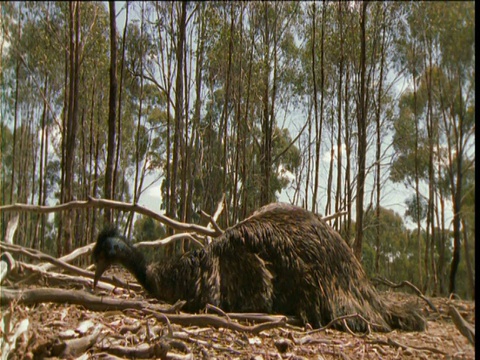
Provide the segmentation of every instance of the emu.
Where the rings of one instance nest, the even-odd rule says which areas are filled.
[[[372,324],[373,330],[386,332],[395,329],[410,331],[422,331],[425,327],[425,321],[411,304],[394,304],[381,299],[375,288],[370,283],[360,263],[342,237],[317,215],[302,208],[286,204],[274,203],[257,210],[253,215],[227,230],[205,248],[189,252],[173,259],[148,264],[143,254],[111,228],[104,229],[99,235],[92,256],[96,266],[94,288],[102,275],[112,264],[119,263],[131,272],[148,293],[160,300],[172,303],[178,300],[186,300],[184,311],[195,312],[201,310],[209,303],[229,312],[263,312],[298,316],[304,324],[317,328],[342,315],[360,314]],[[351,330],[359,332],[367,330],[367,324],[357,316],[345,321]],[[346,330],[343,323],[338,322],[335,327],[340,330]]]

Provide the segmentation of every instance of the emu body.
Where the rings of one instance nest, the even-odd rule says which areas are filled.
[[[410,306],[401,306],[383,301],[368,280],[362,267],[347,244],[338,233],[316,215],[301,208],[284,204],[271,204],[260,209],[247,219],[228,229],[218,238],[203,249],[187,253],[180,257],[163,262],[147,264],[142,253],[117,234],[114,230],[105,230],[100,233],[93,251],[93,259],[96,264],[95,285],[105,270],[113,263],[119,263],[126,267],[149,293],[158,299],[171,303],[181,299],[187,301],[184,310],[195,312],[202,309],[209,303],[221,308],[225,311],[278,313],[297,316],[314,327],[320,327],[337,317],[358,313],[368,320],[376,331],[389,331],[396,328],[411,331],[424,330],[425,320]],[[356,318],[347,319],[348,326],[355,331],[364,331],[368,327],[363,320]],[[345,329],[340,322],[336,328]]]

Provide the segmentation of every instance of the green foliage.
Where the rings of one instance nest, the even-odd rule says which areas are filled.
[[[423,198],[422,197],[418,198],[414,195],[413,195],[405,201],[407,208],[405,212],[405,216],[410,218],[415,221],[418,219],[423,220],[426,218],[427,214],[427,201]]]
[[[166,235],[165,227],[152,219],[152,218],[145,216],[139,216],[135,223],[134,227],[133,236],[137,242],[144,241],[148,241],[157,240],[162,238]]]
[[[165,227],[152,219],[152,218],[144,216],[139,216],[135,222],[133,232],[133,237],[136,242],[152,241],[162,239],[166,236],[166,232]],[[146,250],[146,256],[149,261],[157,261],[161,260],[164,255],[164,247],[162,246],[154,252],[149,251],[148,253]]]

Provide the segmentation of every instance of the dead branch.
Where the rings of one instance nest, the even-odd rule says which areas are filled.
[[[182,340],[190,342],[203,347],[210,348],[215,349],[213,350],[220,351],[229,352],[234,354],[239,355],[243,354],[243,352],[232,348],[233,347],[226,347],[212,342],[194,338],[189,335],[196,330],[194,329],[185,329],[181,332],[174,332],[173,338]],[[210,330],[212,329],[207,329]]]
[[[17,213],[8,223],[5,236],[5,242],[11,244],[13,243],[13,237],[16,231],[18,224],[19,216]]]
[[[83,290],[67,290],[55,288],[39,288],[33,289],[17,290],[2,288],[0,296],[0,305],[3,306],[15,301],[21,304],[29,305],[48,302],[55,303],[67,303],[75,305],[80,305],[90,310],[97,311],[134,309],[141,310],[151,308],[158,312],[169,312],[171,309],[165,309],[158,305],[152,304],[145,301],[120,299],[110,297],[96,296],[89,293]]]
[[[165,315],[170,309],[164,309],[144,301],[126,300],[107,297],[101,297],[90,294],[82,290],[66,290],[60,289],[44,288],[21,290],[15,290],[3,288],[0,297],[0,306],[7,305],[14,301],[20,304],[31,305],[45,302],[60,303],[67,303],[76,305],[80,305],[90,310],[97,311],[135,309],[154,316],[159,321],[163,323],[173,323],[185,326],[211,326],[217,328],[226,328],[242,332],[259,333],[262,331],[286,325],[287,318],[283,317],[274,321],[262,323],[251,326],[246,326],[214,315],[202,314],[195,315],[191,314],[175,314]]]
[[[465,320],[454,306],[450,304],[449,307],[449,314],[452,318],[453,322],[461,334],[465,336],[471,344],[475,347],[475,328],[469,323]]]
[[[296,326],[300,326],[303,324],[299,318],[292,316],[276,315],[257,313],[226,313],[230,319],[241,321],[241,322],[256,323],[273,322],[278,321],[283,318],[285,318],[288,325]]]
[[[45,213],[57,212],[75,209],[96,208],[104,208],[135,212],[152,218],[176,230],[191,232],[196,232],[203,235],[216,237],[222,234],[216,230],[194,224],[183,223],[175,220],[134,203],[127,203],[118,201],[88,197],[88,200],[84,201],[74,201],[54,206],[43,206],[28,204],[20,204],[20,203],[9,205],[0,206],[0,211],[5,212],[13,212],[11,211],[21,212],[30,211],[28,212]]]
[[[57,338],[55,343],[51,346],[51,356],[56,356],[60,358],[72,358],[76,357],[80,355],[96,344],[101,331],[101,326],[97,326],[94,330],[92,334],[77,339],[73,339],[61,341]]]
[[[175,234],[166,238],[152,241],[146,241],[135,243],[134,246],[139,248],[142,247],[151,247],[159,245],[165,245],[173,241],[184,239],[188,239],[196,244],[201,248],[205,247],[204,246],[204,245],[189,233],[178,233],[180,234]]]
[[[213,227],[215,230],[220,232],[223,233],[223,231],[216,222],[213,216],[212,216],[208,214],[202,210],[199,211],[200,215],[209,221],[209,225],[208,226],[209,228]]]
[[[12,244],[7,244],[0,241],[0,249],[3,251],[9,251],[13,253],[26,255],[28,257],[42,261],[46,261],[62,268],[76,274],[93,279],[94,277],[94,273],[72,265],[55,258],[40,251],[33,249]],[[110,277],[102,276],[100,280],[123,288],[130,288],[138,291],[143,289],[140,285],[135,283],[127,283],[118,279],[114,277]]]
[[[213,216],[211,216],[202,211],[200,211],[200,215],[204,216],[205,217],[209,220],[209,225],[208,223],[207,228],[211,229],[213,228],[221,233],[223,233],[223,231],[218,225],[217,221],[219,216],[223,210],[224,209],[225,201],[225,194],[223,194],[221,199],[220,200],[217,205],[217,208]],[[208,245],[211,241],[211,238],[207,237],[206,242]]]
[[[104,345],[100,347],[101,350],[115,356],[118,356],[122,358],[138,358],[142,359],[147,358],[154,358],[167,359],[167,353],[170,347],[165,341],[159,341],[152,345],[147,345],[143,344],[139,346],[134,348],[122,346],[118,346]]]
[[[408,281],[405,280],[398,284],[396,284],[386,279],[380,277],[376,277],[372,279],[372,282],[377,282],[383,284],[392,288],[397,288],[401,287],[406,286],[412,289],[416,294],[419,297],[425,301],[433,311],[438,312],[439,312],[437,308],[435,306],[429,299],[425,297],[421,291],[418,288]]]
[[[1,254],[0,261],[0,285],[3,281],[11,271],[15,268],[16,264],[15,260],[13,258],[10,253],[6,252],[5,252]]]
[[[382,345],[391,346],[403,349],[404,350],[410,350],[415,349],[413,350],[428,351],[434,353],[443,355],[447,355],[446,353],[436,348],[429,347],[423,346],[405,345],[398,342],[390,338],[389,337],[386,341],[382,339],[380,339],[368,340],[367,342],[371,344],[377,344]]]
[[[87,255],[91,253],[95,243],[92,243],[85,246],[76,249],[69,254],[66,255],[58,259],[60,261],[64,263],[68,263],[83,255]],[[48,270],[56,266],[52,263],[46,263],[39,266],[43,270]]]
[[[242,332],[246,332],[258,334],[262,331],[286,325],[286,317],[282,317],[281,319],[275,321],[263,323],[251,326],[243,325],[239,323],[233,322],[215,315],[203,314],[194,315],[190,314],[174,314],[166,316],[170,322],[183,326],[211,326],[217,328],[224,328]],[[144,312],[151,314],[159,321],[163,323],[167,321],[163,314],[159,314],[155,311],[148,309],[144,309]]]
[[[365,334],[359,335],[354,334],[347,326],[346,327],[352,335],[363,337],[370,333],[371,332],[370,330],[371,326],[380,327],[382,327],[378,324],[376,324],[369,321],[359,314],[350,314],[348,315],[340,316],[336,318],[331,320],[326,326],[312,330],[311,330],[306,333],[307,335],[311,335],[311,334],[324,331],[330,328],[337,322],[342,321],[346,325],[345,320],[352,318],[358,318],[365,322],[367,324],[368,328],[367,332]]]
[[[335,219],[339,217],[347,214],[349,212],[345,211],[340,211],[342,212],[339,212],[322,217],[320,218],[324,221],[329,221]]]
[[[33,274],[27,278],[20,281],[16,282],[16,285],[27,282],[31,277],[40,277],[45,278],[49,280],[49,285],[53,283],[57,283],[63,286],[66,282],[70,285],[76,283],[88,288],[92,287],[92,282],[90,278],[88,278],[81,276],[74,276],[66,274],[43,270],[43,268],[39,266],[32,264],[17,261],[16,264],[20,270],[19,271],[20,273],[26,270]],[[109,291],[113,291],[117,288],[121,288],[102,281],[97,284],[97,288]]]

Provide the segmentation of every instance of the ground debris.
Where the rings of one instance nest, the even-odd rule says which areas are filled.
[[[465,320],[474,328],[475,320],[475,303],[471,301],[454,300],[443,298],[430,298],[437,311],[433,311],[431,305],[423,304],[423,314],[428,321],[427,331],[421,332],[403,332],[352,334],[328,328],[321,331],[313,331],[294,325],[293,319],[265,314],[227,314],[216,310],[193,317],[189,314],[181,313],[176,306],[172,307],[144,297],[143,292],[123,291],[108,292],[102,295],[105,299],[126,300],[147,304],[149,309],[131,308],[116,309],[112,308],[90,309],[81,304],[75,304],[48,302],[23,304],[12,302],[1,307],[3,329],[1,334],[4,344],[20,327],[21,333],[13,346],[9,347],[9,359],[29,359],[62,358],[91,359],[150,358],[177,360],[194,359],[396,359],[404,358],[435,359],[475,359],[475,349],[456,327],[449,314],[449,307],[454,306]],[[401,302],[418,301],[415,296],[393,291],[381,293],[388,299]],[[25,288],[37,289],[37,284],[24,284]],[[165,314],[155,311],[161,308],[166,309]]]

